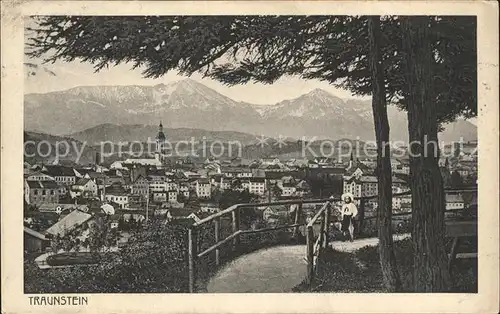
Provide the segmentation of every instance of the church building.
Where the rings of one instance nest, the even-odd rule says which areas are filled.
[[[160,121],[158,133],[155,139],[156,139],[156,146],[155,159],[161,163],[162,164],[164,164],[166,159],[166,153],[164,149],[166,138],[166,137],[163,131],[163,126],[161,121]]]

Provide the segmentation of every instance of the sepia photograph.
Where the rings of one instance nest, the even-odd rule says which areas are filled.
[[[394,292],[477,292],[477,162],[476,17],[467,16],[31,16],[26,21],[26,88],[24,102],[24,152],[25,206],[24,211],[25,293],[62,292]],[[240,85],[238,93],[223,94],[232,85]]]
[[[479,217],[486,211],[498,211],[498,197],[491,208],[477,200],[494,186],[486,187],[478,179],[497,169],[480,166],[481,157],[499,150],[478,136],[480,126],[479,87],[498,89],[493,82],[478,81],[479,18],[476,14],[273,14],[109,14],[27,14],[22,16],[23,54],[18,74],[21,78],[23,153],[22,208],[23,251],[20,289],[30,307],[88,306],[94,294],[187,294],[272,294],[277,295],[433,293],[474,297],[480,292],[479,259]],[[494,114],[498,123],[498,92]],[[2,112],[2,125],[8,120]]]

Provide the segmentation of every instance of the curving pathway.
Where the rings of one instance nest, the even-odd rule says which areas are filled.
[[[224,267],[208,282],[207,289],[208,293],[274,293],[290,292],[292,288],[296,286],[302,282],[306,276],[306,264],[305,255],[306,249],[305,245],[296,245],[292,246],[280,246],[261,250],[239,257]],[[367,238],[353,241],[355,242],[330,242],[332,248],[338,251],[351,252],[367,246],[376,246],[378,243],[378,238]],[[394,235],[394,241],[408,238],[410,234]]]

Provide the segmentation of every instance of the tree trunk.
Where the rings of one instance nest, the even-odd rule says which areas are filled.
[[[372,107],[375,125],[376,141],[377,145],[378,213],[379,258],[385,287],[389,292],[393,292],[401,290],[401,282],[397,268],[396,260],[393,246],[392,229],[392,172],[390,160],[389,133],[389,125],[387,113],[387,106],[383,68],[380,47],[381,34],[380,33],[380,16],[369,17],[368,22],[370,49],[370,65],[372,77]]]
[[[414,251],[414,264],[413,283],[415,292],[444,292],[450,288],[450,275],[448,271],[445,247],[445,235],[444,212],[445,204],[443,182],[438,164],[439,152],[437,134],[438,130],[432,85],[432,52],[429,39],[429,18],[424,16],[404,18],[402,22],[403,30],[403,50],[405,54],[405,65],[407,96],[405,100],[407,101],[410,159],[410,170],[412,197],[412,239]]]

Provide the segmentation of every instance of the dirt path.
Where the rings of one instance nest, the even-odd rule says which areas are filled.
[[[208,283],[207,288],[207,293],[271,293],[290,292],[292,288],[301,283],[306,276],[306,265],[305,256],[306,248],[303,244],[294,246],[280,246],[261,250],[239,257],[221,269]],[[336,250],[348,252],[354,251],[366,246],[374,246],[378,244],[378,238],[359,239],[352,242],[333,242],[329,244]],[[393,236],[396,241],[409,237],[409,234]]]

